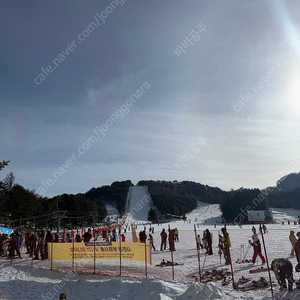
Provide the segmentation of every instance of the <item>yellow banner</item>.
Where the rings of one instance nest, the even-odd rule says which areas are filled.
[[[102,243],[96,242],[94,247],[93,241],[88,243],[74,243],[74,249],[72,243],[54,243],[52,244],[48,243],[48,257],[50,261],[52,257],[52,261],[61,260],[81,260],[94,259],[94,254],[96,259],[120,259],[120,248],[121,250],[121,259],[143,261],[147,260],[147,263],[151,264],[151,249],[150,244],[141,243],[125,242],[121,242],[121,248],[119,242],[108,242]],[[52,248],[53,250],[53,254],[51,254]]]

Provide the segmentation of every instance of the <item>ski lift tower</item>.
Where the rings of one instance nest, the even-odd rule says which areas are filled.
[[[61,219],[64,218],[67,212],[68,211],[53,211],[54,217],[55,218],[57,219],[57,232],[59,235],[60,223]]]
[[[98,211],[94,211],[92,212],[91,213],[91,214],[93,218],[92,228],[94,229],[95,225],[95,220],[97,216],[98,218]]]

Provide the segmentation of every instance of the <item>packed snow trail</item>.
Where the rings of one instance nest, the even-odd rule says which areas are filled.
[[[146,187],[144,186],[132,186],[134,187],[130,187],[128,201],[130,201],[129,211],[128,213],[127,222],[131,223],[132,222],[138,223],[140,222],[144,223],[147,222],[148,218],[148,213],[150,209],[150,203],[151,199]]]

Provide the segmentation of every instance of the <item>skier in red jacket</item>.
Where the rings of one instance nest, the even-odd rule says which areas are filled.
[[[252,260],[252,261],[254,265],[257,257],[258,255],[261,258],[262,262],[262,264],[265,264],[266,262],[264,257],[261,252],[261,245],[259,240],[256,234],[255,233],[252,237],[253,241],[252,243],[250,239],[249,242],[254,249],[254,252]]]

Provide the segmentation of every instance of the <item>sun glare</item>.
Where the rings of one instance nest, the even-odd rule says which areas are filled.
[[[300,71],[299,70],[298,74],[292,74],[290,84],[288,84],[287,89],[286,96],[284,100],[284,104],[285,110],[288,115],[292,117],[300,117],[300,86],[298,80]]]

